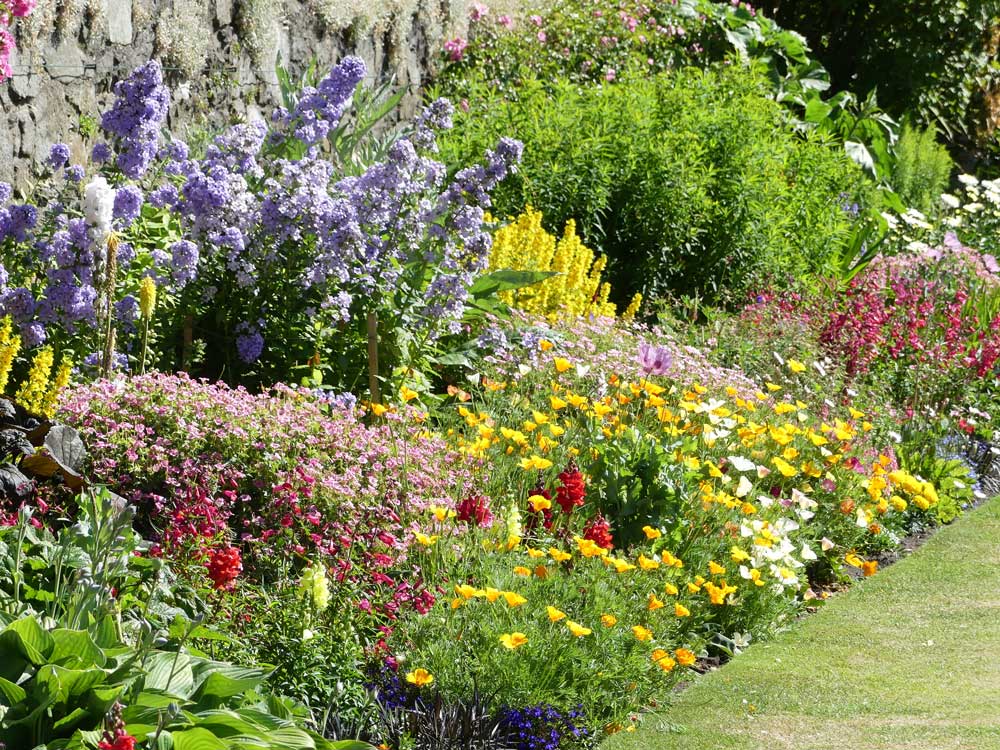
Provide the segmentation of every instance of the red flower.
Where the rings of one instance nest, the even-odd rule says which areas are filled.
[[[469,496],[462,500],[456,509],[458,521],[468,523],[480,527],[485,527],[490,525],[493,521],[493,517],[488,504],[488,499],[483,496]]]
[[[136,739],[128,734],[119,734],[110,741],[106,739],[100,741],[98,744],[98,750],[135,750]]]
[[[584,530],[583,537],[593,542],[602,548],[610,550],[614,547],[610,524],[602,515],[598,514],[587,525]]]
[[[243,570],[239,548],[228,546],[222,548],[209,551],[209,559],[206,564],[208,575],[212,580],[215,588],[219,590],[233,589],[235,580]]]
[[[563,472],[558,475],[561,485],[556,492],[556,501],[561,507],[565,514],[570,514],[575,507],[583,506],[585,500],[586,490],[581,472],[577,468],[572,461]]]

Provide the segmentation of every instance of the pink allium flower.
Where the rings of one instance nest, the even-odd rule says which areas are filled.
[[[489,10],[488,6],[480,2],[474,2],[470,8],[469,13],[471,21],[478,21],[485,17],[488,14]]]
[[[466,40],[460,37],[456,37],[444,43],[444,50],[448,55],[449,59],[454,62],[461,61],[468,44]]]
[[[531,15],[528,20],[537,27],[541,27],[543,24],[543,18],[539,15]]]
[[[37,4],[37,0],[9,0],[9,6],[14,17],[25,17],[31,13],[35,8]]]
[[[16,48],[14,39],[12,35],[7,29],[0,26],[0,82],[4,81],[12,76],[13,72],[9,61],[10,55]]]

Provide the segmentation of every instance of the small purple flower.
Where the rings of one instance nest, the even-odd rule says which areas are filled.
[[[9,183],[4,182],[0,182],[0,204],[6,203],[11,197],[13,192],[12,187]]]
[[[39,346],[45,342],[47,338],[44,326],[41,323],[35,322],[20,325],[20,333],[23,346],[29,349]]]
[[[107,143],[103,142],[97,142],[94,146],[91,152],[91,160],[95,163],[102,164],[110,160],[111,156],[111,150]]]
[[[48,164],[54,171],[66,165],[70,158],[70,150],[68,145],[64,143],[56,143],[51,147],[47,161]]]
[[[648,375],[665,375],[670,371],[673,360],[672,353],[666,347],[660,346],[653,346],[643,341],[639,346],[639,350],[638,361],[643,371]]]
[[[133,185],[126,185],[116,190],[114,201],[113,215],[123,227],[128,227],[139,216],[143,202],[143,195],[141,190]]]
[[[199,258],[198,246],[188,240],[182,240],[172,244],[170,248],[171,254],[171,266],[173,278],[179,285],[184,286],[196,277]]]
[[[237,336],[235,341],[238,355],[243,362],[247,364],[252,364],[258,360],[263,351],[264,345],[264,339],[260,332],[245,323],[240,325],[237,330],[245,331]]]
[[[83,166],[79,165],[72,165],[67,167],[64,173],[65,178],[71,182],[78,183],[84,178],[85,174]]]

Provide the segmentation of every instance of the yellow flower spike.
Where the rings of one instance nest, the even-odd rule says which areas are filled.
[[[413,671],[406,673],[405,678],[407,682],[418,687],[422,687],[433,683],[434,679],[433,675],[425,669],[421,668],[418,668]]]
[[[504,599],[509,607],[514,608],[522,605],[526,603],[527,599],[523,596],[515,592],[506,591],[502,593]]]
[[[572,634],[577,637],[581,637],[589,635],[592,633],[592,629],[583,626],[571,620],[567,620],[566,625]]]
[[[674,611],[675,617],[681,618],[690,616],[690,610],[686,607],[679,603],[675,603]]]
[[[651,527],[647,525],[642,528],[642,530],[648,540],[654,540],[662,536],[662,532],[657,529]]]
[[[568,617],[565,613],[550,605],[546,607],[548,619],[552,622],[557,622]]]
[[[15,396],[15,400],[28,411],[35,414],[41,414],[49,387],[49,381],[54,360],[53,352],[51,347],[47,346],[38,350],[34,356],[28,375]]]
[[[601,616],[600,620],[602,625],[607,628],[612,628],[617,624],[618,620],[614,615],[605,613]]]
[[[640,625],[632,626],[632,631],[636,639],[640,641],[649,641],[652,639],[653,635],[652,631]]]
[[[511,633],[505,633],[501,635],[499,639],[501,644],[506,648],[510,650],[514,650],[528,643],[528,638],[524,633],[518,632]]]
[[[71,376],[73,364],[70,356],[64,355],[54,378],[49,389],[43,397],[40,409],[40,413],[45,417],[50,419],[54,416],[60,395],[69,383]]]

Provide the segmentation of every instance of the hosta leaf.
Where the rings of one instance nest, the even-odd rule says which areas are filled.
[[[172,733],[174,750],[228,750],[228,745],[206,729],[196,727],[191,729]]]

